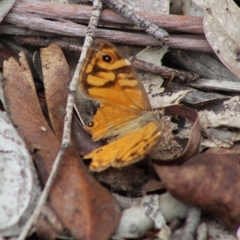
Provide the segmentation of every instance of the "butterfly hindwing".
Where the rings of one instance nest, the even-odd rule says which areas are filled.
[[[136,162],[142,159],[155,147],[158,142],[161,132],[159,127],[159,123],[157,121],[149,123],[139,130],[133,132],[108,144],[93,151],[89,154],[84,157],[86,159],[92,159],[90,167],[90,171],[101,171],[105,169],[110,166],[120,168]]]

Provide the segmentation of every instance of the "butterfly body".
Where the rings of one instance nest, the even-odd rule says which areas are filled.
[[[92,135],[93,140],[96,141],[105,138],[114,140],[110,143],[93,151],[84,157],[86,159],[92,158],[92,162],[90,166],[90,170],[95,171],[101,171],[110,166],[117,167],[122,167],[138,161],[146,156],[153,148],[157,144],[162,132],[163,124],[157,118],[156,114],[152,111],[147,95],[142,84],[131,65],[129,61],[122,56],[113,45],[105,41],[95,41],[96,49],[92,48],[88,50],[87,58],[80,74],[80,86],[83,92],[90,98],[100,103],[100,106],[90,123],[88,124],[87,129]]]

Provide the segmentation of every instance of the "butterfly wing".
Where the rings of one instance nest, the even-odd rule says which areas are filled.
[[[149,123],[138,130],[131,133],[108,144],[93,151],[89,154],[84,157],[84,159],[92,159],[90,167],[90,171],[101,171],[111,166],[119,168],[123,167],[136,162],[144,158],[157,144],[163,128],[164,124],[160,124],[157,120]]]
[[[99,41],[95,41],[96,48],[90,48],[87,55],[87,59],[84,64],[80,76],[80,85],[83,92],[89,97],[100,102],[100,107],[93,119],[91,124],[87,128],[92,134],[95,141],[115,134],[115,130],[120,128],[131,120],[138,118],[144,112],[149,111],[151,108],[147,95],[142,84],[131,65],[131,63],[120,54],[113,45],[105,41],[101,40]]]
[[[84,157],[84,159],[92,159],[90,170],[95,171],[101,171],[110,166],[117,167],[123,167],[138,161],[145,157],[158,143],[164,124],[160,123],[150,111],[151,107],[146,93],[141,82],[137,76],[129,61],[120,54],[113,45],[105,41],[95,41],[96,49],[92,48],[88,50],[87,58],[80,74],[80,86],[82,90],[88,97],[100,102],[100,106],[87,128],[92,134],[93,141],[108,137],[119,136],[114,141],[93,151]]]
[[[123,130],[124,126],[125,126],[136,119],[138,117],[139,117],[135,111],[130,110],[126,108],[120,108],[115,106],[111,104],[108,104],[102,103],[93,118],[92,122],[86,127],[92,134],[92,139],[95,141],[99,140],[103,138],[107,138],[112,136],[116,136],[120,134]]]

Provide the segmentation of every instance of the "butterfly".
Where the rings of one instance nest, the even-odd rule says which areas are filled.
[[[158,114],[151,109],[150,103],[142,83],[130,63],[128,59],[124,58],[114,45],[104,40],[95,40],[93,47],[88,50],[86,60],[83,65],[79,78],[79,84],[82,91],[87,97],[101,103],[92,120],[87,124],[86,129],[92,134],[92,138],[95,142],[101,139],[109,139],[112,141],[104,146],[97,148],[83,158],[85,159],[92,159],[89,169],[92,171],[102,171],[110,166],[120,168],[134,163],[144,158],[158,143],[164,127],[164,122],[159,120]]]

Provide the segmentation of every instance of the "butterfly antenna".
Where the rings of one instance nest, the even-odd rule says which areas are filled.
[[[74,110],[75,110],[80,121],[83,127],[87,126],[86,125],[85,122],[84,122],[82,117],[81,116],[81,115],[78,110],[75,104],[74,105]]]

